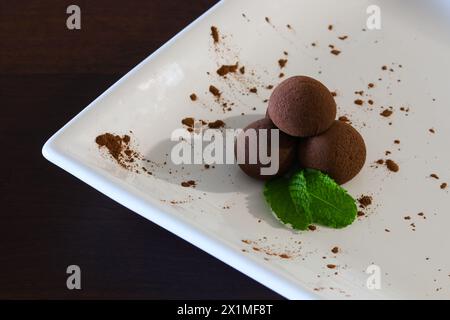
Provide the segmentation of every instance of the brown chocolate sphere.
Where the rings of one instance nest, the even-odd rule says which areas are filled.
[[[298,157],[300,165],[305,168],[316,169],[328,174],[332,178],[339,184],[343,184],[354,178],[362,169],[366,160],[366,147],[362,136],[350,125],[340,121],[335,121],[330,129],[320,135],[304,139],[299,142],[298,153]]]
[[[267,129],[267,155],[270,157],[277,156],[272,154],[271,149],[272,144],[271,141],[271,134],[270,130],[278,129],[269,118],[264,118],[253,123],[246,127],[241,135],[236,139],[235,150],[235,157],[239,160],[238,154],[240,154],[245,161],[245,163],[239,163],[240,168],[249,176],[261,180],[268,180],[276,176],[279,176],[287,172],[291,167],[296,157],[297,143],[297,139],[279,131],[279,146],[278,150],[272,150],[279,155],[279,164],[277,172],[272,175],[263,175],[261,172],[261,168],[267,168],[271,166],[271,163],[263,165],[260,160],[259,153],[260,129]],[[250,148],[250,139],[245,136],[245,147],[238,150],[238,142],[249,129],[253,129],[256,130],[257,144],[256,148],[257,152],[256,164],[251,164],[249,152],[253,148]]]
[[[301,137],[308,137],[317,135],[329,129],[336,117],[336,103],[330,91],[320,82],[312,78],[304,76],[295,76],[284,81],[274,89],[269,101],[268,114],[273,123],[282,131],[292,136]]]

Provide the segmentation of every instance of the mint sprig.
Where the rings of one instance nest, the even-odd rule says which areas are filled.
[[[297,201],[294,202],[290,194],[290,180],[283,177],[274,180],[268,181],[265,186],[264,191],[264,195],[266,200],[276,217],[283,223],[290,226],[295,229],[300,230],[306,230],[312,222],[312,219],[309,212],[305,212],[303,208],[296,205]]]
[[[352,223],[356,218],[357,212],[356,201],[340,186],[335,181],[325,174],[316,170],[306,169],[295,174],[289,179],[283,177],[267,182],[264,191],[264,195],[274,214],[284,223],[290,225],[295,229],[300,230],[306,230],[311,223],[314,223],[337,229],[346,227]]]

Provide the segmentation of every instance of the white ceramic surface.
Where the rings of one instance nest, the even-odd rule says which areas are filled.
[[[444,27],[447,7],[439,5],[439,1],[420,1],[308,0],[224,0],[148,58],[103,94],[51,138],[44,147],[43,154],[49,160],[118,202],[197,246],[288,298],[376,298],[450,298],[450,241],[448,237],[450,222],[450,199],[448,190],[440,190],[440,184],[450,180],[448,139],[450,135],[449,44],[449,29]],[[342,231],[319,227],[317,231],[297,233],[283,227],[271,215],[262,197],[262,184],[243,175],[236,166],[220,166],[207,170],[199,166],[175,168],[169,164],[151,168],[153,176],[128,171],[122,168],[97,147],[94,140],[97,135],[106,132],[125,134],[132,130],[132,143],[145,157],[160,164],[167,160],[171,145],[168,141],[173,130],[181,127],[180,120],[187,117],[210,120],[222,119],[231,127],[242,126],[264,114],[270,91],[261,86],[278,83],[280,70],[277,61],[284,56],[283,50],[289,53],[287,66],[283,71],[287,76],[300,74],[309,75],[322,81],[332,90],[336,90],[339,115],[347,115],[365,138],[368,148],[368,160],[362,172],[345,186],[354,197],[372,195],[375,203],[366,210],[367,215]],[[382,11],[382,30],[363,31],[367,19],[366,8],[371,4],[378,4]],[[222,64],[232,64],[237,61],[246,67],[246,75],[222,80],[214,71]],[[368,290],[366,268],[374,263],[381,268],[381,290]],[[208,92],[209,84],[218,86],[229,103],[234,102],[233,110],[225,113]],[[391,158],[401,165],[398,173],[389,173],[385,167],[373,168],[373,162],[381,158]],[[217,26],[224,39],[215,47],[209,32],[212,25]],[[370,95],[362,107],[354,104],[359,89]],[[378,114],[387,106],[394,107],[394,114],[388,119]],[[193,179],[199,183],[195,189],[181,187],[180,182]],[[258,94],[242,95],[252,86],[258,86]],[[330,43],[342,52],[338,57],[330,53]],[[196,92],[200,101],[191,102],[188,95]],[[335,245],[341,249],[337,255],[330,252]],[[438,173],[440,180],[429,178],[430,173]],[[395,72],[381,70],[383,64]],[[279,257],[284,253],[289,254],[289,260]],[[367,86],[372,81],[376,87],[369,90]],[[328,269],[327,264],[337,265],[336,269]],[[401,107],[411,108],[409,112],[400,111]],[[337,38],[344,35],[349,36],[345,41]],[[426,219],[416,214],[424,211]],[[373,106],[368,105],[369,98],[375,102]],[[393,153],[385,157],[386,149]]]

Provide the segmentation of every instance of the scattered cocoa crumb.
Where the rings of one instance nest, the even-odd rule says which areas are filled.
[[[355,104],[361,106],[363,105],[364,101],[360,99],[358,99],[354,101]]]
[[[448,186],[448,184],[446,183],[442,183],[440,187],[442,190],[446,189]]]
[[[358,91],[353,92],[357,95],[363,96],[364,95],[364,91],[362,90]]]
[[[256,87],[252,88],[248,90],[252,93],[255,93],[255,95],[258,91]]]
[[[290,54],[286,51],[285,51],[282,53],[286,56],[288,56]]]
[[[195,123],[195,119],[190,117],[188,118],[186,118],[181,121],[183,125],[184,125],[190,128],[193,128]]]
[[[219,76],[225,76],[229,73],[235,73],[238,69],[238,63],[234,64],[236,65],[223,65],[216,71]]]
[[[345,40],[349,37],[346,35],[344,36],[337,37],[341,40]]]
[[[332,248],[331,252],[335,254],[339,253],[339,248],[337,247],[333,247],[335,248]]]
[[[215,44],[219,42],[220,38],[219,40],[219,32],[217,27],[213,26],[211,28],[211,35],[213,39]]]
[[[410,216],[406,216],[405,215],[404,220],[411,220],[411,217]]]
[[[381,116],[386,117],[390,117],[393,113],[393,111],[389,109],[385,109],[384,111],[380,113]]]
[[[389,171],[393,172],[397,172],[399,171],[399,167],[398,164],[393,161],[394,160],[389,159],[387,160],[386,161],[386,165]]]
[[[382,70],[384,70],[384,71],[388,69],[387,66],[382,66]]]
[[[400,144],[401,143],[400,140],[394,140],[395,145],[396,144]]]
[[[369,90],[370,89],[375,87],[374,83],[369,83],[368,86]]]
[[[312,44],[311,42],[311,46],[315,47],[317,44],[313,42]]]
[[[368,104],[371,105],[375,104],[374,103],[374,101],[370,99],[369,101],[368,99]]]
[[[430,175],[430,177],[435,179],[439,180],[439,176],[438,175],[433,173],[433,174]]]
[[[216,98],[220,98],[221,97],[221,93],[220,90],[215,87],[216,86],[211,85],[209,88],[210,93],[214,95]]]
[[[328,264],[327,267],[329,269],[335,269],[337,266],[333,264]]]
[[[389,229],[385,229],[385,233],[386,232],[390,233],[391,231]]]
[[[210,165],[206,164],[204,165],[205,169],[210,169]]]
[[[340,55],[341,51],[336,49],[332,49],[334,50],[331,50],[331,54],[336,55],[336,56]]]
[[[332,91],[331,94],[334,98],[335,97],[337,96],[337,92],[336,91]]]
[[[329,31],[333,30],[333,25],[329,25],[328,28]]]
[[[311,225],[307,228],[311,231],[313,231],[317,230],[317,227],[313,225]]]
[[[288,61],[287,59],[279,59],[278,63],[280,67],[280,68],[284,68],[286,65]]]
[[[279,76],[279,78],[282,78],[286,75],[284,73],[280,73]]]
[[[181,185],[183,187],[189,188],[190,187],[194,187],[196,186],[196,182],[192,180],[184,182],[182,182]]]
[[[291,30],[293,29],[291,25],[289,24],[287,24],[286,27]]]
[[[430,127],[429,132],[435,134],[435,129],[431,128]]]
[[[194,93],[190,95],[190,99],[193,101],[196,101],[197,99],[197,95]]]
[[[382,165],[386,162],[382,159],[380,159],[376,161],[377,164]]]
[[[285,259],[289,259],[292,257],[290,256],[289,255],[284,253],[285,254],[280,254],[279,257]]]
[[[358,217],[364,217],[365,215],[365,213],[361,211],[358,211],[357,214]]]
[[[385,155],[387,156],[391,154],[391,152],[389,151],[385,151]]]
[[[96,137],[95,141],[100,148],[105,147],[112,158],[122,167],[126,169],[136,169],[131,167],[131,164],[135,162],[136,159],[141,159],[139,153],[131,149],[129,145],[131,139],[129,135],[125,135],[121,136],[109,133],[105,133]]]
[[[269,90],[270,90],[274,88],[274,86],[273,85],[269,85],[265,88]]]
[[[265,17],[265,21],[270,24],[271,22],[269,17]]]
[[[212,129],[217,129],[222,128],[226,125],[225,124],[222,120],[216,120],[216,121],[208,123],[208,127]]]
[[[342,116],[338,118],[339,121],[347,123],[350,123],[350,119],[346,116]]]
[[[245,74],[245,66],[242,66],[239,70],[241,74]]]
[[[368,196],[361,196],[358,200],[358,201],[360,205],[360,207],[365,208],[371,205],[372,203],[372,197]]]

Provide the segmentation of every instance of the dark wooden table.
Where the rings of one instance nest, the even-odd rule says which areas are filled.
[[[48,162],[41,155],[42,145],[51,135],[124,74],[214,4],[217,0],[150,0],[106,1],[106,0],[0,1],[0,91],[1,95],[0,156],[0,298],[146,298],[150,299],[243,298],[281,298],[276,294],[205,253],[109,199]],[[82,290],[69,291],[66,287],[66,267],[73,263],[82,268]],[[73,3],[81,7],[81,30],[71,31],[66,28],[66,7]]]

